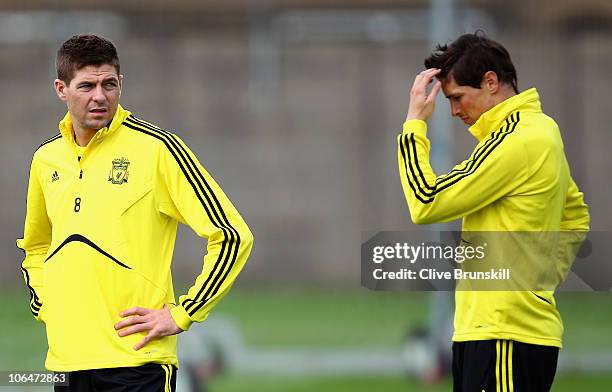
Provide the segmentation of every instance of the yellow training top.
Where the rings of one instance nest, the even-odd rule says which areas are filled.
[[[413,222],[419,224],[449,221],[463,217],[462,231],[532,232],[589,231],[588,208],[571,176],[557,123],[542,112],[538,92],[533,88],[504,101],[483,114],[469,130],[479,142],[471,156],[443,176],[436,176],[429,163],[430,143],[426,135],[427,127],[425,121],[411,120],[404,123],[402,134],[398,136],[398,156],[401,181]],[[563,328],[552,291],[458,291],[455,296],[456,301],[454,341],[467,341],[493,339],[507,339],[528,343],[560,347]]]
[[[187,330],[192,322],[203,321],[214,306],[228,291],[247,259],[253,243],[252,234],[230,201],[179,137],[136,118],[119,106],[110,126],[99,130],[78,158],[69,112],[60,123],[60,134],[43,143],[35,153],[31,164],[24,235],[16,244],[26,253],[22,270],[31,295],[31,309],[35,317],[46,324],[49,349],[45,365],[50,370],[59,371],[136,366],[151,362],[177,365],[175,335],[150,342],[137,352],[132,348],[147,334],[143,332],[120,338],[114,328],[121,311],[134,306],[159,309],[168,304],[174,320],[181,329]],[[170,268],[178,222],[188,225],[200,236],[208,239],[208,251],[204,258],[203,270],[187,293],[175,304]]]

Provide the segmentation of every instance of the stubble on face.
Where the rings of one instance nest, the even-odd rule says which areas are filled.
[[[75,132],[94,133],[108,125],[112,120],[118,107],[121,90],[121,78],[117,73],[114,66],[107,64],[96,66],[86,66],[76,71],[74,76],[70,83],[64,87],[65,99],[73,124]]]
[[[502,102],[517,94],[512,86],[499,82],[495,73],[489,70],[483,77],[480,88],[476,88],[469,86],[463,86],[457,85],[453,77],[449,76],[447,79],[442,81],[442,91],[449,100],[452,115],[460,118],[465,123],[470,126],[476,123],[483,114]]]
[[[490,95],[486,89],[482,88],[476,88],[469,86],[461,86],[457,84],[452,76],[442,81],[442,91],[449,101],[452,116],[458,117],[466,124],[470,126],[474,124],[480,117],[484,113],[494,105],[490,104]]]

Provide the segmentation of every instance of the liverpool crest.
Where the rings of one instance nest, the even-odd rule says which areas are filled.
[[[122,158],[117,158],[112,161],[112,168],[109,174],[108,182],[110,180],[113,184],[117,184],[119,185],[127,182],[129,173],[128,171],[129,161],[127,158],[121,157]]]

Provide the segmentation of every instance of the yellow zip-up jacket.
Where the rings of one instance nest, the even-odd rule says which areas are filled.
[[[429,163],[430,143],[426,135],[427,127],[424,121],[411,120],[404,123],[402,134],[398,136],[398,158],[401,181],[413,222],[419,224],[449,221],[463,217],[462,231],[533,232],[570,232],[585,233],[589,228],[589,213],[582,194],[572,180],[557,123],[542,112],[538,93],[533,87],[502,102],[483,114],[469,130],[478,139],[478,144],[469,158],[453,168],[447,175],[436,176]],[[563,328],[552,291],[457,291],[453,341],[505,339],[534,344],[560,347]]]
[[[234,206],[180,138],[151,124],[136,118],[120,106],[109,127],[98,130],[79,159],[69,112],[59,124],[60,134],[43,143],[36,151],[31,164],[24,235],[16,244],[25,252],[22,271],[31,296],[30,307],[36,319],[45,322],[49,348],[45,365],[49,370],[60,371],[136,366],[151,362],[178,365],[176,354],[176,335],[153,341],[137,352],[132,347],[146,336],[145,332],[119,337],[114,327],[122,310],[136,306],[158,309],[169,305],[174,320],[181,329],[187,330],[192,322],[203,321],[218,301],[226,294],[245,263],[252,247],[253,236]],[[209,239],[203,269],[192,287],[175,303],[170,266],[179,222],[188,225],[200,236]]]

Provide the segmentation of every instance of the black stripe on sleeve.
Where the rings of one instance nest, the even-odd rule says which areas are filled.
[[[189,163],[187,166],[194,169],[200,180],[206,187],[222,217],[223,227],[230,230],[230,234],[236,234],[235,246],[227,252],[232,253],[232,259],[228,268],[225,268],[227,259],[225,259],[221,269],[221,273],[215,275],[215,270],[213,270],[196,296],[196,299],[191,301],[186,307],[186,311],[193,306],[201,295],[204,288],[208,284],[210,276],[214,276],[213,282],[204,295],[203,299],[190,313],[191,316],[198,310],[211,298],[217,293],[220,287],[233,267],[237,258],[238,251],[240,243],[240,237],[238,232],[230,223],[219,201],[214,192],[204,177],[203,173],[199,170],[196,164],[176,136],[169,132],[158,129],[171,139],[175,147],[178,146],[180,150],[179,153],[183,158],[186,157]],[[131,116],[131,119],[136,121],[143,126],[148,126],[150,129],[155,130],[152,125]],[[230,245],[234,240],[233,235],[230,239]],[[213,212],[217,212],[213,207]]]
[[[191,316],[198,310],[213,296],[217,293],[221,285],[226,278],[236,261],[240,242],[240,237],[237,231],[230,223],[218,199],[202,173],[186,150],[172,133],[163,130],[130,115],[123,124],[128,127],[154,137],[163,142],[173,156],[204,208],[210,221],[216,227],[222,230],[225,236],[219,256],[211,272],[200,288],[194,299],[188,298],[183,300],[182,304]],[[207,199],[207,204],[202,198],[202,194]],[[226,244],[229,244],[229,249],[225,249]],[[208,286],[207,292],[203,290]],[[194,184],[194,179],[198,186]]]
[[[414,179],[414,172],[411,165],[409,166],[408,162],[409,162],[407,155],[408,150],[406,146],[406,142],[408,138],[408,134],[402,134],[399,139],[399,146],[402,157],[404,161],[406,179],[413,192],[416,198],[424,204],[432,202],[434,198],[426,199],[422,198],[411,180],[408,171],[411,171]]]
[[[31,296],[31,301],[34,305],[37,308],[41,308],[42,304],[39,299],[39,298],[34,289],[30,284],[30,279],[28,271],[24,268],[22,266],[22,270],[26,279],[26,284],[30,292]]]
[[[479,160],[483,154],[489,154],[501,141],[509,133],[513,132],[514,128],[510,128],[518,123],[518,119],[514,120],[513,114],[505,120],[506,124],[493,134],[491,136],[483,146],[473,153],[471,158],[462,169],[455,169],[440,178],[437,182],[440,183],[446,182],[460,175],[470,173]],[[517,119],[518,117],[518,111],[517,113]]]
[[[455,168],[445,175],[439,177],[435,182],[447,181],[450,176],[452,175],[464,173],[468,171],[478,159],[501,134],[506,128],[507,131],[507,124],[509,123],[508,118],[504,121],[507,123],[498,130],[491,134],[491,136],[480,146],[473,152],[469,160],[465,164],[462,168]],[[513,114],[511,114],[509,118],[510,118],[510,122],[514,122]]]
[[[213,205],[208,195],[211,194],[215,204],[221,215],[221,220],[216,209],[212,208],[215,217],[221,221],[221,224],[217,224],[212,218],[211,221],[216,227],[223,229],[230,230],[230,236],[229,243],[231,248],[229,250],[221,265],[221,272],[215,273],[219,264],[215,263],[212,271],[198,292],[195,299],[185,299],[182,304],[191,316],[204,305],[209,298],[216,294],[222,283],[233,266],[237,257],[238,249],[240,242],[239,234],[231,225],[217,198],[212,189],[193,160],[190,155],[173,134],[156,127],[148,123],[130,116],[128,119],[135,123],[152,131],[157,132],[166,137],[178,152],[189,170],[196,180],[202,192],[211,206]],[[204,295],[204,301],[198,300],[201,296],[204,289],[213,277],[212,283]],[[223,241],[222,248],[218,260],[222,258],[226,241]],[[229,268],[225,269],[227,265],[228,257],[233,252],[232,260],[229,264]],[[206,187],[208,194],[202,187],[202,182]],[[218,279],[224,274],[221,280]],[[196,305],[197,301],[201,302]],[[195,306],[195,309],[190,309]]]
[[[130,115],[123,124],[130,128],[153,137],[163,142],[166,147],[173,156],[183,174],[193,189],[196,196],[202,205],[209,219],[214,226],[222,230],[225,238],[219,255],[211,273],[201,288],[196,296],[196,300],[210,280],[210,277],[216,272],[219,265],[219,260],[223,260],[222,265],[226,264],[230,253],[229,252],[224,256],[226,249],[226,243],[232,245],[234,241],[233,233],[226,227],[222,224],[217,222],[221,220],[216,211],[211,206],[212,202],[209,196],[205,191],[202,184],[196,176],[192,166],[187,165],[185,157],[178,148],[173,140],[159,130],[146,123],[147,127],[141,126],[135,123],[134,118]],[[180,304],[187,309],[187,306],[191,307],[195,303],[195,299],[187,298]],[[203,200],[204,195],[208,203]],[[194,178],[198,185],[194,184]],[[177,156],[177,152],[181,157]],[[189,174],[186,169],[189,169]]]
[[[21,269],[24,275],[26,282],[26,284],[29,290],[30,294],[30,304],[31,312],[35,315],[33,316],[38,316],[38,313],[42,304],[40,301],[33,288],[30,284],[30,280],[28,271],[24,268],[22,267]]]
[[[415,167],[416,166],[419,176],[421,179],[424,186],[427,190],[423,190],[422,189],[419,184],[418,177],[414,176],[415,180],[417,183],[417,187],[421,190],[424,195],[429,196],[434,196],[436,191],[436,183],[433,187],[428,184],[426,180],[419,164],[418,163],[418,157],[416,149],[416,144],[414,138],[414,133],[411,133],[409,138],[407,138],[412,148],[412,158],[410,148],[408,148],[408,155],[410,163],[411,169],[412,171],[412,163],[413,159],[416,163]],[[426,191],[428,190],[433,192]]]
[[[410,147],[406,147],[407,153],[402,150],[402,155],[408,158],[408,165],[415,181],[418,189],[422,194],[431,198],[424,201],[418,194],[414,186],[411,186],[417,199],[424,203],[428,203],[434,200],[436,194],[460,181],[474,173],[482,164],[489,155],[502,143],[505,138],[515,130],[516,126],[520,120],[519,112],[516,112],[516,121],[511,122],[506,119],[506,125],[497,132],[492,135],[490,139],[478,153],[473,155],[473,158],[467,163],[463,169],[455,169],[456,171],[450,173],[437,181],[434,188],[427,184],[417,158],[416,144],[414,133],[406,134],[404,138],[408,140]],[[420,185],[412,165],[416,166],[422,180],[426,187],[433,190],[430,192],[424,190]],[[407,171],[406,173],[408,181],[410,182],[410,178]],[[442,183],[454,179],[454,180],[445,184]],[[409,152],[412,148],[412,156]]]
[[[406,135],[406,147],[408,160],[408,164],[414,180],[420,193],[423,195],[430,197],[435,195],[435,187],[431,188],[423,178],[423,182],[426,189],[422,188],[415,171],[413,161],[414,160],[418,162],[418,157],[416,153],[416,149],[414,145],[410,144],[410,137],[414,135],[411,133],[410,135]],[[418,170],[421,171],[419,166],[417,166]],[[411,151],[411,146],[412,148],[412,154]],[[428,191],[432,190],[433,192]]]
[[[438,188],[437,193],[453,185],[463,179],[474,173],[482,164],[485,160],[503,141],[507,136],[514,132],[519,121],[518,120],[510,125],[512,125],[511,129],[501,134],[502,135],[498,141],[494,144],[492,144],[491,148],[487,150],[484,154],[481,160],[467,173],[459,177],[453,181],[439,187]]]
[[[495,142],[503,134],[509,130],[510,124],[509,120],[505,119],[505,124],[498,130],[491,134],[491,136],[487,139],[485,143],[475,150],[470,157],[465,163],[463,167],[459,168],[454,168],[448,173],[439,177],[436,181],[436,184],[446,182],[457,176],[468,173],[474,168],[474,166],[478,161],[481,156],[488,151]]]
[[[432,190],[432,192],[423,191],[426,196],[433,196],[444,188],[439,188],[436,186],[455,177],[460,176],[460,179],[474,172],[480,163],[475,166],[475,162],[483,162],[478,160],[479,156],[470,161],[463,170],[458,170],[453,173],[442,176],[440,180],[436,182],[435,186],[432,189],[426,182],[418,160],[416,148],[416,143],[414,137],[414,133],[410,133],[410,143],[414,158],[414,163],[423,181],[426,187]],[[499,129],[499,131],[492,135],[490,139],[487,142],[485,148],[480,151],[484,152],[490,151],[495,147],[493,144],[497,137],[507,130],[509,126],[508,118],[506,121],[506,126]],[[411,158],[410,164],[412,166],[413,162]],[[468,171],[462,171],[466,169]],[[414,179],[418,182],[418,179]]]

